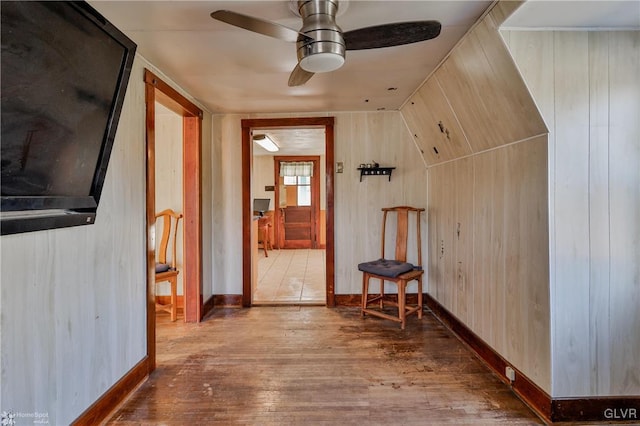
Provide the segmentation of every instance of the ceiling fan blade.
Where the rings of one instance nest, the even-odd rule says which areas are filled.
[[[219,10],[209,14],[212,18],[241,28],[289,42],[296,42],[300,36],[310,39],[312,38],[295,30],[273,22],[227,10]]]
[[[436,37],[440,34],[441,28],[440,22],[436,21],[415,21],[411,22],[392,23],[358,29],[346,32],[343,35],[347,50],[359,50],[389,47],[413,43],[431,39]]]
[[[291,74],[288,83],[288,87],[292,87],[304,85],[314,74],[305,70],[301,68],[299,64],[294,68]]]

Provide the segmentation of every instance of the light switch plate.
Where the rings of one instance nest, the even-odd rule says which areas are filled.
[[[336,167],[336,173],[343,173],[344,167],[344,166],[343,162],[337,162]]]

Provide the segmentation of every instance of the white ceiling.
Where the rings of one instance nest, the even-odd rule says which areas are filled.
[[[280,149],[275,155],[283,156],[292,155],[323,155],[325,152],[325,129],[324,128],[288,129],[284,128],[280,129],[268,128],[270,129],[252,129],[254,135],[263,133],[268,135]],[[253,155],[274,155],[274,153],[268,151],[259,146],[258,144],[254,143],[253,150]]]
[[[291,9],[289,0],[274,1],[89,1],[99,12],[137,43],[139,53],[159,68],[213,112],[223,113],[353,111],[396,109],[413,93],[491,3],[491,1],[367,1],[351,0],[338,13],[337,22],[344,31],[385,23],[421,20],[439,20],[443,26],[439,38],[414,44],[389,48],[347,52],[346,64],[340,69],[330,73],[317,74],[303,86],[291,88],[287,85],[289,75],[297,63],[295,44],[247,31],[212,19],[209,14],[215,10],[226,9],[273,21],[297,30],[301,27],[301,19]]]
[[[581,1],[571,0],[529,0],[523,5],[503,24],[503,28],[535,29],[580,30],[620,30],[627,29],[640,30],[640,0],[604,0],[600,1],[592,0]]]
[[[303,86],[291,88],[287,85],[289,74],[297,63],[295,45],[235,27],[212,19],[209,13],[222,8],[273,21],[297,30],[301,25],[301,19],[293,12],[290,0],[232,1],[98,1],[90,0],[91,5],[138,44],[138,52],[157,67],[214,113],[253,113],[397,110],[422,83],[492,2],[476,0],[343,1],[336,21],[344,31],[385,23],[420,20],[439,20],[442,25],[441,35],[435,39],[409,45],[380,49],[347,52],[346,63],[341,69],[330,73],[317,74]],[[512,28],[590,28],[640,28],[640,0],[529,0],[504,25]],[[303,154],[313,155],[324,150],[324,134],[317,131],[296,134],[294,130],[265,131],[276,139],[282,148],[278,155]],[[267,153],[255,147],[255,153]]]

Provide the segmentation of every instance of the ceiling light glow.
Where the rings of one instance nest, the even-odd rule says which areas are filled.
[[[253,140],[259,145],[266,150],[270,152],[275,152],[279,150],[278,146],[268,135],[264,134],[253,135]]]

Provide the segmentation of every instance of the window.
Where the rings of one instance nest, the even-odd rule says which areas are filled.
[[[283,176],[284,184],[286,188],[288,205],[305,206],[311,206],[311,176]],[[295,197],[295,203],[293,202]]]

